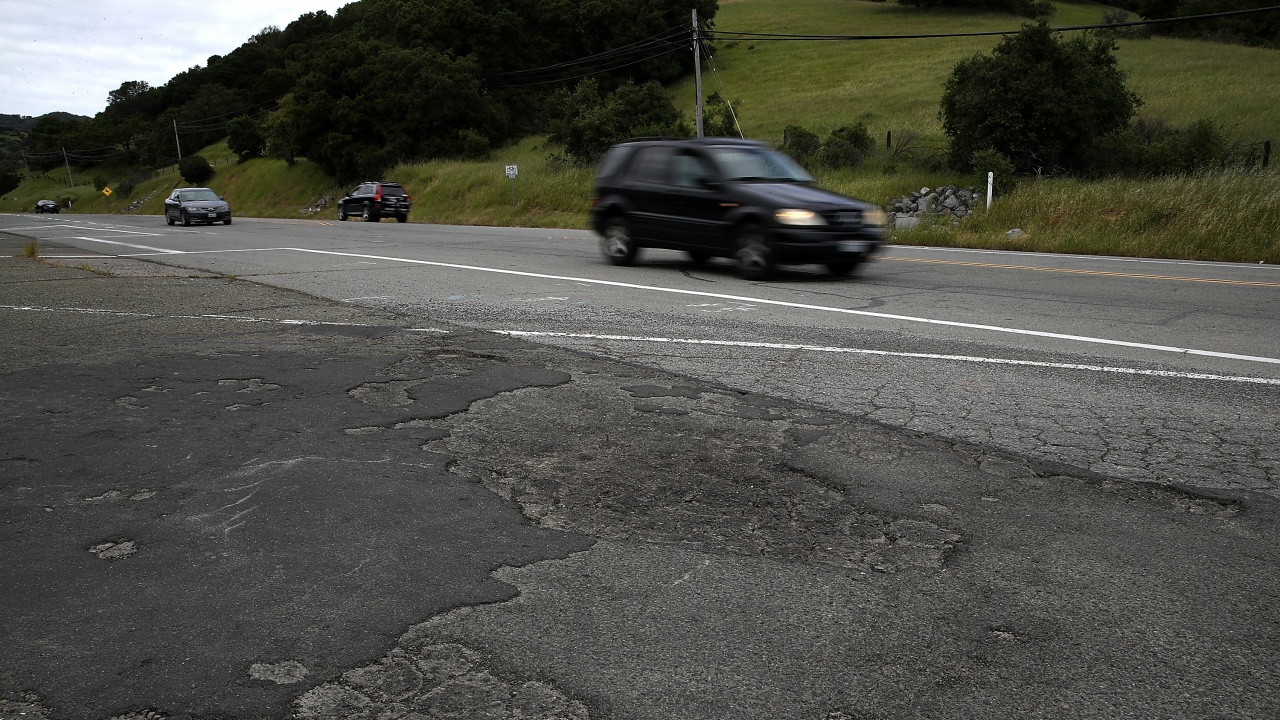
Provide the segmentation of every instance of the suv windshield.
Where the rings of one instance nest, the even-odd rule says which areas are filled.
[[[788,182],[811,183],[815,179],[797,163],[785,154],[762,148],[734,147],[732,148],[713,148],[709,150],[723,174],[725,180],[751,180],[775,182]]]
[[[216,201],[220,199],[212,190],[206,189],[182,191],[180,194],[180,200],[185,202],[190,201]]]

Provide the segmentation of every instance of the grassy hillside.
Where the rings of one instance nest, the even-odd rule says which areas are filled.
[[[885,148],[857,170],[818,173],[821,185],[884,205],[910,191],[952,183],[972,186],[979,181],[924,160],[944,145],[937,113],[942,84],[959,59],[994,48],[998,37],[918,40],[841,42],[727,42],[718,47],[713,69],[704,67],[704,92],[718,92],[734,101],[746,136],[777,142],[787,124],[799,124],[822,134],[842,124],[865,121],[875,137],[916,135],[914,159],[891,158]],[[1280,178],[1280,148],[1269,172],[1155,180],[1120,180],[1090,183],[1068,180],[1025,182],[1013,194],[1000,194],[990,214],[980,213],[954,228],[949,223],[897,235],[895,242],[1280,263]],[[1118,55],[1132,88],[1145,100],[1141,116],[1179,124],[1205,118],[1220,121],[1235,141],[1280,140],[1280,51],[1161,38],[1121,41]],[[487,162],[433,161],[399,166],[382,179],[403,182],[414,197],[413,222],[583,228],[593,168],[572,168],[548,160],[554,149],[541,138],[531,138],[493,154]],[[1004,15],[911,10],[893,4],[840,0],[721,0],[718,30],[807,34],[922,34],[1015,29],[1026,20]],[[273,159],[236,164],[224,144],[200,151],[215,164],[216,173],[209,185],[231,200],[236,215],[336,219],[332,207],[313,215],[298,212],[325,195],[341,196],[345,190],[303,159],[291,167]],[[115,212],[126,204],[117,197],[108,201],[88,184],[69,190],[63,170],[53,170],[0,200],[0,211],[29,210],[38,198],[72,197],[75,212]],[[163,195],[182,183],[173,167],[135,190],[131,200],[157,193],[135,213],[160,214]],[[1098,23],[1108,6],[1093,3],[1060,2],[1052,26]],[[674,99],[692,117],[694,86],[691,80],[672,89]],[[102,173],[115,182],[128,171],[76,173],[77,183]],[[520,166],[512,203],[512,185],[502,170],[511,163]],[[1015,242],[1005,236],[1014,226],[1028,233]]]
[[[780,141],[784,126],[796,123],[821,133],[851,121],[864,120],[876,138],[911,130],[938,142],[943,139],[937,115],[942,86],[957,61],[980,52],[989,52],[1000,40],[995,37],[823,42],[732,41],[721,44],[714,58],[715,72],[704,71],[704,92],[719,92],[734,102],[746,136]],[[1120,40],[1117,55],[1132,88],[1146,102],[1138,114],[1179,124],[1203,118],[1220,121],[1237,140],[1280,139],[1280,51],[1165,38],[1139,40]],[[722,0],[715,28],[722,31],[810,34],[933,34],[1015,30],[1028,20],[1004,15],[904,8],[896,4],[837,0]],[[1109,7],[1098,3],[1059,2],[1050,26],[1098,24]],[[691,115],[695,96],[691,79],[675,89],[679,104]]]

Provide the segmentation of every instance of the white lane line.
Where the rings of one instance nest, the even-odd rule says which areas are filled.
[[[68,226],[69,229],[86,230],[97,232],[112,232],[124,234],[161,237],[162,233],[115,229],[110,227],[99,227],[85,228],[73,226]]]
[[[1222,352],[1048,332],[893,314],[750,297],[575,277],[402,258],[300,248],[287,248],[304,253],[381,260],[545,279],[575,282],[648,291],[732,300],[745,303],[755,303],[910,322],[1089,343],[1210,357],[1274,364],[1280,364],[1280,359]]]
[[[172,250],[143,245],[127,243],[90,237],[84,237],[78,236],[71,238],[113,245],[153,251],[165,254],[184,254],[180,251]]]
[[[819,346],[814,345],[651,337],[509,330],[494,330],[495,333],[518,337],[543,337],[668,344],[702,345],[762,349],[869,355],[1004,365],[1010,365],[1185,379],[1226,381],[1280,386],[1280,378],[1265,378],[1246,376],[1233,376],[1177,371],[1171,371],[1053,362],[928,353],[901,352],[867,349]]]

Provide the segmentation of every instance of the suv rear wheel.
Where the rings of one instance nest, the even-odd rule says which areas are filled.
[[[765,280],[771,278],[775,269],[775,260],[773,251],[769,246],[764,229],[756,224],[746,224],[740,229],[737,236],[737,248],[735,254],[735,259],[741,275],[748,280]]]
[[[378,215],[372,211],[370,206],[367,203],[363,208],[361,217],[366,222],[377,222],[379,219]]]
[[[606,220],[604,236],[601,241],[601,252],[609,263],[621,266],[629,266],[634,264],[639,249],[631,233],[628,220],[620,215],[612,215]]]

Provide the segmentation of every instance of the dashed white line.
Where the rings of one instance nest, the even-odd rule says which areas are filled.
[[[1210,380],[1280,386],[1280,379],[1245,376],[1231,376],[1214,374],[1067,363],[972,356],[906,352],[796,344],[634,336],[509,330],[495,330],[496,333],[517,337],[538,337],[601,340],[607,341],[718,346],[778,350],[870,355],[961,362],[1022,366],[1183,379]]]

